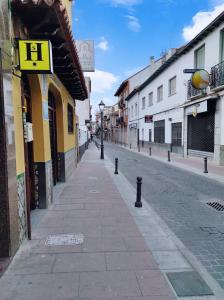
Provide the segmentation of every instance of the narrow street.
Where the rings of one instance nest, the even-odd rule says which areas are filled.
[[[223,185],[187,171],[181,170],[168,165],[137,153],[134,153],[119,146],[106,143],[105,149],[106,154],[113,162],[116,156],[119,160],[119,169],[133,186],[136,188],[136,177],[140,175],[143,179],[142,190],[142,194],[144,198],[155,210],[175,234],[206,268],[211,275],[217,280],[220,285],[224,288],[224,216],[222,211],[218,211],[206,204],[208,202],[223,201]]]

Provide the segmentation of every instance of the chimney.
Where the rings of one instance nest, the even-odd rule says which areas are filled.
[[[154,64],[155,61],[154,56],[150,56],[150,65]]]

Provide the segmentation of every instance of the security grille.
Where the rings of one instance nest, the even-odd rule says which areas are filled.
[[[161,120],[159,121],[155,121],[154,124],[154,142],[157,143],[165,143],[165,120]]]
[[[208,112],[198,114],[196,117],[192,116],[193,115],[188,116],[188,149],[189,149],[208,152],[214,152],[214,134],[215,126],[214,128],[215,120],[215,104],[216,103],[212,104],[208,107]]]
[[[182,144],[182,123],[180,122],[176,123],[172,123],[172,146],[181,146]]]
[[[218,202],[207,202],[206,204],[210,206],[218,211],[224,211],[224,205],[223,205]]]

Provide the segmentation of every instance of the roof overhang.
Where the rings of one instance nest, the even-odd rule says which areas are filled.
[[[124,80],[126,81],[123,81],[115,93],[114,96],[119,96],[127,85],[128,85],[128,80]]]
[[[66,88],[74,100],[85,100],[88,96],[87,90],[84,77],[79,60],[68,17],[66,9],[60,0],[12,0],[12,9],[13,15],[17,15],[22,21],[26,27],[30,39],[47,39],[51,41],[53,50],[53,60],[54,72]]]

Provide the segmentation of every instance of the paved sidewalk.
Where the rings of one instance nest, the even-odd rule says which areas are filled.
[[[140,153],[137,148],[133,148],[131,149],[127,146],[125,147],[118,144],[115,144],[122,147],[130,151],[136,152],[142,155],[145,155],[151,158],[151,159],[155,159],[174,166],[197,174],[203,176],[219,181],[219,182],[224,183],[224,166],[219,166],[213,161],[209,159],[208,158],[207,164],[208,172],[206,175],[204,172],[204,158],[202,157],[193,157],[187,156],[189,157],[185,158],[178,154],[174,153],[170,153],[171,162],[168,162],[168,154],[165,152],[160,151],[156,151],[152,149],[151,156],[149,154],[149,148],[145,146],[146,147],[140,148]]]
[[[167,300],[176,299],[167,280],[162,274],[126,205],[110,176],[105,161],[99,160],[99,152],[92,143],[71,178],[65,185],[56,201],[42,218],[32,234],[33,240],[24,242],[9,268],[0,280],[0,300],[57,300],[153,300]],[[64,234],[79,234],[76,239],[70,239],[70,242],[81,242],[76,245],[46,245],[46,239],[51,235],[61,235]]]

